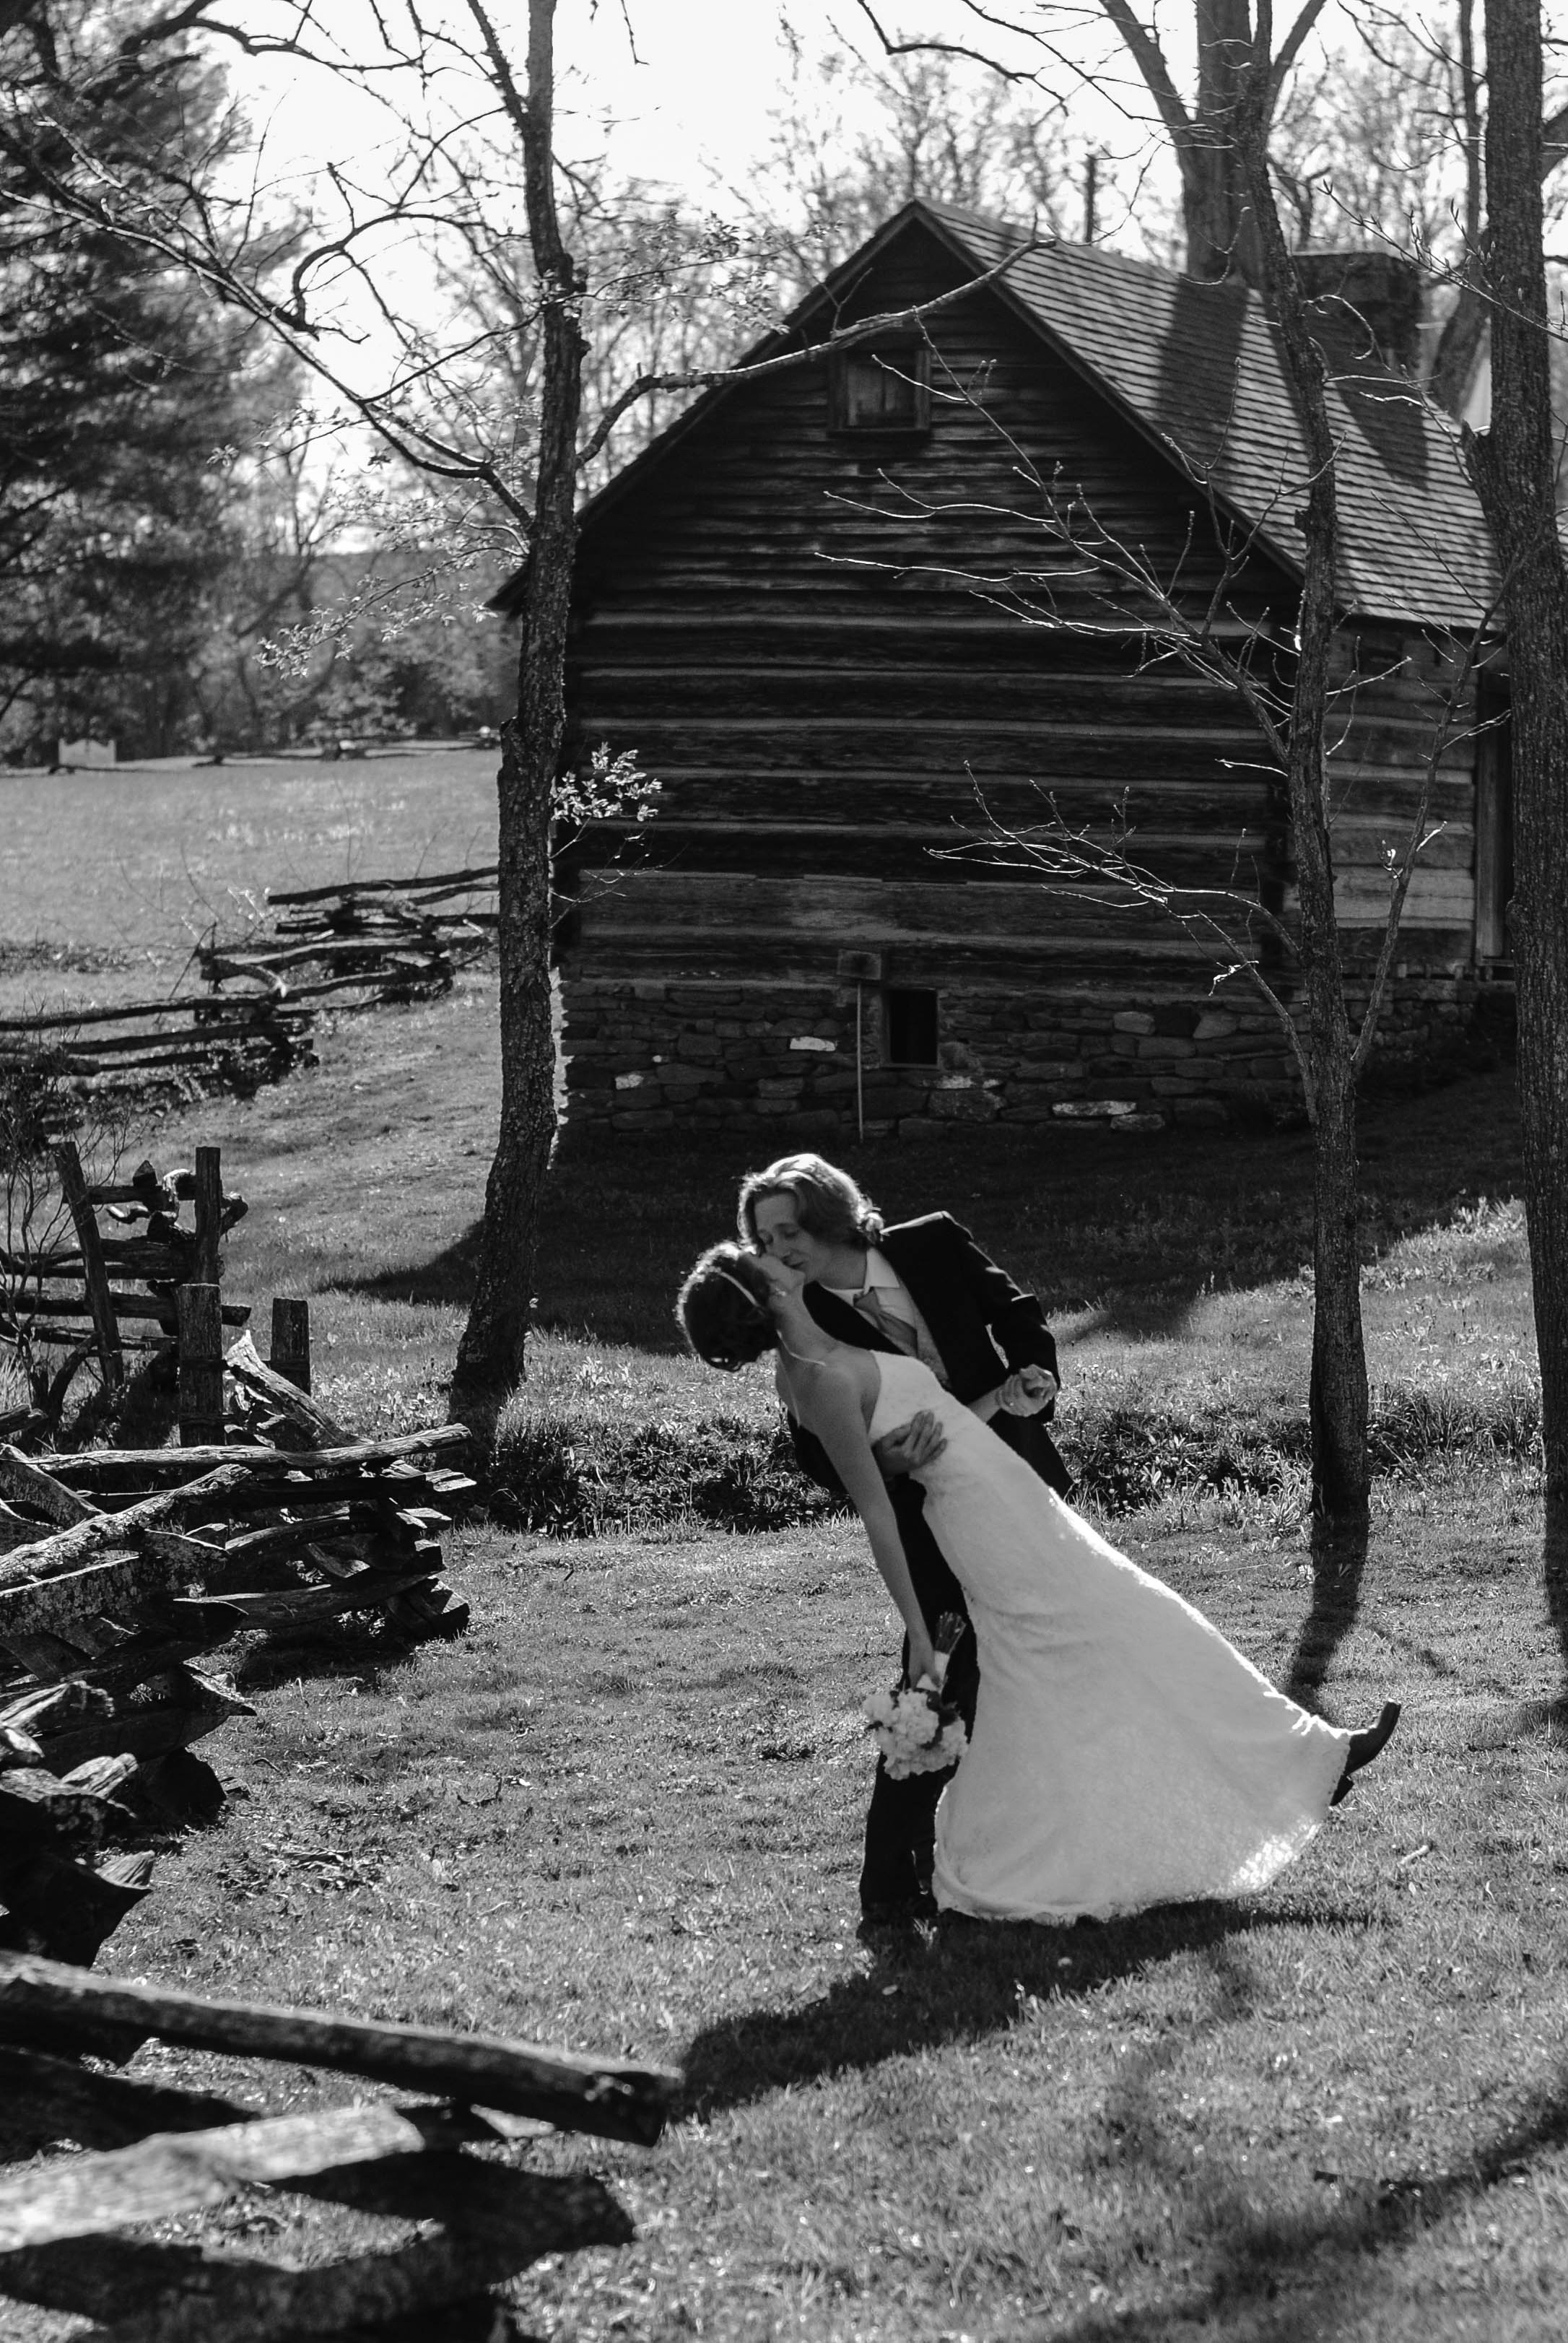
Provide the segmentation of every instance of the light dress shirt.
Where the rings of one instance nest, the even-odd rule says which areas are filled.
[[[868,1249],[866,1273],[859,1288],[827,1288],[851,1306],[869,1290],[874,1288],[878,1301],[890,1316],[900,1319],[913,1328],[917,1356],[932,1372],[944,1388],[950,1388],[948,1373],[922,1315],[891,1264],[879,1250],[872,1246]]]

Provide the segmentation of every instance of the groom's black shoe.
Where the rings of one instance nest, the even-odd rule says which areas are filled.
[[[1376,1726],[1352,1735],[1343,1771],[1330,1802],[1332,1806],[1340,1804],[1352,1789],[1356,1774],[1380,1754],[1393,1734],[1402,1712],[1400,1703],[1385,1703]]]
[[[858,1935],[862,1941],[873,1936],[911,1931],[917,1925],[936,1921],[938,1909],[933,1895],[927,1891],[916,1896],[897,1901],[881,1902],[863,1901]]]

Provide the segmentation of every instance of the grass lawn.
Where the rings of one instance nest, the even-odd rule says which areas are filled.
[[[102,1966],[206,1989],[485,2027],[685,2064],[687,2110],[655,2152],[548,2142],[528,2153],[608,2177],[639,2224],[636,2247],[542,2266],[518,2289],[538,2334],[601,2343],[797,2337],[865,2343],[1157,2343],[1188,2335],[1293,2343],[1555,2338],[1568,2272],[1568,2054],[1564,2054],[1563,1659],[1541,1601],[1539,1493],[1526,1439],[1533,1371],[1511,1081],[1497,1069],[1421,1098],[1372,1101],[1364,1118],[1369,1347],[1387,1442],[1360,1610],[1322,1685],[1326,1713],[1360,1724],[1390,1694],[1407,1703],[1400,1735],[1299,1865],[1255,1904],[1166,1913],[1099,1929],[953,1928],[868,1949],[854,1937],[859,1833],[871,1773],[858,1704],[888,1671],[896,1633],[857,1529],[830,1518],[752,1537],[713,1534],[680,1514],[692,1441],[763,1439],[772,1413],[765,1374],[721,1381],[678,1354],[668,1308],[678,1272],[729,1222],[736,1180],[764,1151],[675,1146],[560,1155],[538,1272],[541,1325],[512,1429],[549,1420],[603,1477],[609,1514],[627,1441],[669,1458],[661,1527],[560,1542],[481,1521],[453,1542],[473,1632],[415,1655],[341,1634],[250,1666],[257,1712],[207,1745],[236,1795],[220,1825],[175,1845]],[[1137,1503],[1111,1532],[1203,1607],[1274,1677],[1286,1674],[1314,1594],[1299,1466],[1213,1488],[1181,1457],[1304,1406],[1310,1159],[1304,1134],[971,1140],[850,1156],[891,1216],[947,1205],[1046,1300],[1064,1349],[1063,1442],[1143,1449]],[[227,1292],[263,1305],[275,1292],[311,1295],[318,1393],[354,1424],[396,1428],[443,1415],[495,1126],[494,980],[472,972],[447,1001],[328,1025],[319,1070],[246,1102],[213,1099],[133,1138],[166,1168],[214,1140],[252,1212],[229,1242]],[[344,2246],[346,2217],[256,2191],[180,2231],[307,2256]],[[347,2099],[349,2084],[251,2066],[240,2085],[259,2107]],[[0,908],[0,937],[71,952],[96,931]],[[150,2046],[135,2071],[233,2089],[234,2068]],[[73,2325],[0,2305],[6,2343],[67,2337]],[[391,869],[443,794],[437,773],[387,851]],[[429,862],[471,850],[431,830]]]
[[[496,850],[495,752],[413,749],[354,762],[250,759],[214,769],[175,763],[56,775],[0,772],[0,1013],[92,996],[111,1001],[168,985],[205,930],[242,931],[259,915],[266,890],[493,862]],[[99,980],[93,987],[78,981],[85,970]]]
[[[226,1729],[218,1760],[242,1792],[221,1827],[188,1839],[115,1940],[113,1966],[197,1986],[515,2032],[686,2064],[688,2111],[653,2153],[547,2142],[534,2159],[608,2177],[638,2222],[637,2246],[543,2266],[518,2288],[535,2332],[592,2343],[678,2338],[1511,2338],[1555,2336],[1568,2269],[1568,2080],[1562,2037],[1568,1872],[1556,1714],[1563,1667],[1537,1593],[1530,1491],[1496,1476],[1382,1497],[1362,1614],[1323,1694],[1329,1714],[1360,1722],[1391,1692],[1407,1702],[1402,1733],[1296,1868],[1255,1903],[1167,1912],[1098,1929],[948,1928],[877,1951],[854,1939],[858,1834],[871,1771],[857,1707],[894,1649],[892,1617],[853,1529],[836,1522],[776,1537],[526,1542],[481,1528],[464,1540],[461,1577],[477,1624],[465,1642],[397,1661],[370,1643],[273,1668],[256,1717]],[[1301,1535],[1141,1517],[1132,1549],[1213,1614],[1264,1668],[1282,1674],[1306,1603]],[[256,2196],[203,2223],[204,2233],[277,2251],[322,2249],[321,2214]],[[342,2080],[295,2079],[293,2098],[259,2066],[244,2077],[258,2106],[347,2098]],[[216,2063],[149,2048],[136,2070],[212,2086]]]

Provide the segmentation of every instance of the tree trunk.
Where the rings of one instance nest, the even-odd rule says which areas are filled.
[[[1283,238],[1267,172],[1267,59],[1257,59],[1236,112],[1237,139],[1260,238],[1265,301],[1278,331],[1304,436],[1311,476],[1298,525],[1305,541],[1286,777],[1297,880],[1310,1095],[1314,1137],[1314,1328],[1310,1404],[1314,1512],[1332,1522],[1357,1528],[1368,1513],[1367,1380],[1360,1302],[1354,1049],[1346,1011],[1327,808],[1325,739],[1331,653],[1336,621],[1337,510],[1334,444],[1328,417],[1323,358],[1308,328],[1299,281]]]
[[[1262,284],[1262,251],[1256,213],[1237,134],[1236,113],[1251,54],[1249,0],[1194,0],[1198,69],[1196,102],[1188,130],[1175,141],[1181,180],[1188,274],[1205,281],[1236,276],[1255,287]]]
[[[578,319],[582,287],[578,270],[560,236],[552,185],[553,0],[529,0],[528,102],[523,137],[530,239],[543,310],[539,436],[535,507],[524,588],[517,719],[503,729],[503,756],[498,784],[499,810],[500,1129],[487,1187],[475,1296],[458,1350],[454,1403],[466,1408],[510,1388],[523,1375],[541,1200],[556,1129],[550,961],[550,859],[552,800],[565,725],[565,659],[576,538],[577,445],[585,344]]]
[[[1513,920],[1519,1017],[1519,1077],[1523,1132],[1524,1185],[1542,1384],[1549,1572],[1561,1564],[1568,1514],[1568,586],[1556,526],[1547,301],[1543,257],[1542,45],[1537,0],[1486,0],[1486,33],[1490,99],[1486,141],[1487,288],[1492,303],[1493,419],[1486,437],[1473,443],[1477,480],[1498,547],[1510,644],[1516,885]]]

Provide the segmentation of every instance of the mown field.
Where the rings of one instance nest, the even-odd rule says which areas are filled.
[[[258,915],[266,890],[493,861],[496,849],[495,751],[410,750],[378,753],[363,760],[266,759],[201,768],[181,761],[96,773],[0,773],[0,1000],[10,1008],[15,989],[82,997],[81,975],[174,978],[195,943],[215,922],[224,935],[244,930]]]
[[[1156,2342],[1554,2337],[1568,2272],[1568,2069],[1564,2064],[1563,1657],[1541,1594],[1532,1348],[1510,1075],[1493,1067],[1442,1091],[1369,1108],[1366,1299],[1382,1461],[1360,1602],[1317,1636],[1321,1705],[1352,1724],[1402,1697],[1401,1734],[1296,1869],[1253,1905],[1168,1912],[1101,1929],[950,1928],[863,1945],[855,1937],[858,1835],[870,1771],[858,1707],[894,1651],[893,1620],[853,1525],[820,1516],[741,1536],[713,1527],[694,1500],[715,1451],[765,1452],[771,1410],[764,1376],[718,1379],[678,1355],[668,1308],[678,1271],[723,1225],[749,1151],[639,1148],[634,1158],[562,1152],[550,1200],[530,1380],[502,1426],[503,1459],[573,1456],[580,1537],[515,1527],[521,1476],[454,1554],[476,1623],[461,1644],[409,1655],[370,1637],[301,1645],[249,1679],[257,1711],[211,1745],[236,1795],[220,1825],[176,1847],[103,1965],[212,1989],[489,2027],[684,2065],[684,2114],[654,2152],[547,2144],[536,2159],[604,2173],[638,2221],[637,2246],[538,2267],[518,2288],[532,2330],[563,2343],[801,2337],[817,2343]],[[894,1214],[946,1203],[1045,1295],[1064,1346],[1063,1443],[1101,1463],[1106,1524],[1282,1680],[1323,1618],[1290,1425],[1302,1415],[1309,1307],[1306,1143],[1288,1135],[869,1149],[857,1168]],[[339,1024],[316,1072],[246,1103],[211,1101],[145,1137],[163,1163],[213,1138],[253,1209],[230,1244],[232,1293],[309,1292],[323,1397],[367,1428],[441,1416],[495,1121],[494,986],[480,973],[447,1002]],[[342,2247],[334,2217],[257,2191],[185,2232],[307,2257]],[[269,2108],[349,2097],[347,2084],[251,2067],[244,2088]],[[139,2069],[210,2087],[216,2062],[148,2048]],[[72,2330],[0,2304],[0,2332],[29,2343]]]

